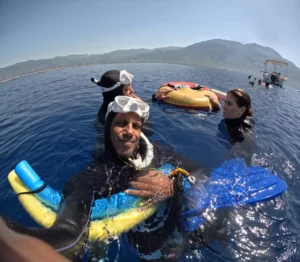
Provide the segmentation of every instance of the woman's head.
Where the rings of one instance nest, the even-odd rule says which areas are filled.
[[[146,103],[137,99],[125,96],[117,96],[114,101],[109,104],[107,113],[106,117],[105,132],[105,141],[106,149],[115,151],[114,152],[118,155],[124,158],[129,158],[134,152],[138,146],[141,134],[143,123],[148,119],[149,115],[149,105]]]
[[[236,89],[232,89],[227,92],[227,94],[224,106],[223,113],[224,118],[231,119],[233,119],[250,116],[249,117],[253,116],[253,111],[251,107],[251,99],[247,92],[242,89],[238,88]]]

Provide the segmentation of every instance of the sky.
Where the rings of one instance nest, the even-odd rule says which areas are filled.
[[[293,62],[300,68],[300,0],[294,0],[192,0],[52,0],[48,1],[38,0],[0,0],[0,68],[28,60],[49,58],[74,54],[101,54],[119,49],[152,48],[170,46],[187,46],[199,42],[212,39],[222,39],[238,41],[244,44],[249,43],[255,43],[273,48],[285,58]]]

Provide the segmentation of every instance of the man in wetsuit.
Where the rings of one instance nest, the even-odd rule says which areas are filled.
[[[177,226],[176,215],[180,206],[179,196],[181,187],[178,179],[172,180],[156,169],[167,163],[172,163],[174,167],[182,167],[196,177],[202,176],[203,171],[195,165],[169,148],[156,144],[151,144],[141,131],[144,123],[149,117],[149,107],[147,103],[136,99],[124,96],[117,96],[114,102],[110,103],[107,110],[105,128],[105,152],[80,172],[69,180],[63,190],[63,196],[56,220],[50,228],[27,228],[8,219],[4,219],[8,226],[18,232],[39,238],[52,246],[56,251],[60,252],[72,261],[80,260],[87,240],[92,203],[95,199],[104,198],[124,190],[128,194],[139,196],[147,199],[145,207],[170,199],[170,203],[166,203],[151,217],[141,226],[149,229],[146,234],[139,226],[129,234],[129,238],[137,248],[141,258],[149,260],[158,259],[163,259],[165,255],[160,249],[172,235]]]

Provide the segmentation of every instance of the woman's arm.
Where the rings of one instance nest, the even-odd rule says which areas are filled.
[[[215,112],[219,111],[221,108],[221,106],[218,100],[214,100],[216,99],[214,97],[209,95],[204,95],[207,96],[209,99],[212,107],[212,111]]]
[[[152,97],[152,101],[160,100],[164,100],[168,98],[170,98],[170,97],[169,93],[173,91],[174,89],[168,86],[163,86],[161,87],[160,87]]]

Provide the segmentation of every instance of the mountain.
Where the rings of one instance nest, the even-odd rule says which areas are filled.
[[[264,60],[269,59],[278,60],[288,62],[288,75],[294,76],[296,82],[300,83],[300,69],[291,62],[285,59],[276,51],[268,47],[264,47],[255,43],[249,44],[242,44],[238,42],[219,39],[215,39],[193,44],[186,47],[166,47],[151,49],[143,49],[117,50],[106,54],[82,55],[71,55],[63,57],[57,57],[50,59],[31,60],[26,62],[18,63],[8,67],[0,69],[0,82],[26,75],[44,71],[67,67],[81,66],[95,64],[122,63],[165,63],[212,67],[250,74],[260,77],[259,71],[264,69]]]

